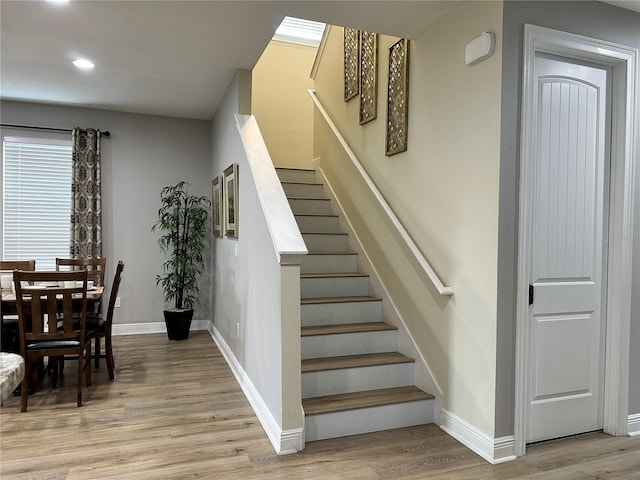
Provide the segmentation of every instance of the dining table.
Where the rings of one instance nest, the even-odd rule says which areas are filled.
[[[10,315],[17,315],[17,303],[15,293],[12,289],[2,289],[2,299],[1,304],[2,312],[1,316]],[[104,288],[103,286],[96,286],[87,290],[87,312],[92,312],[101,301]],[[78,294],[77,298],[78,306],[81,302],[81,298]]]
[[[5,331],[4,324],[5,317],[13,317],[17,316],[17,304],[15,292],[10,288],[6,289],[1,289],[1,295],[0,326],[3,336],[9,332]],[[95,312],[101,301],[104,289],[104,286],[96,286],[87,290],[87,312]],[[3,341],[3,350],[19,352],[19,341],[16,336],[13,340]],[[77,295],[74,299],[73,311],[79,311],[81,307],[81,296]]]

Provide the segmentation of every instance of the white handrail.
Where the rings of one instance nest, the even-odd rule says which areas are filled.
[[[320,102],[313,90],[309,89],[308,92],[316,106],[337,139],[370,190],[400,235],[415,258],[435,287],[440,295],[451,296],[454,292],[452,287],[445,286],[417,246],[404,227],[364,169],[359,161],[337,128]]]

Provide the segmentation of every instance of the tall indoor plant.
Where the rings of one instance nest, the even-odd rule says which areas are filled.
[[[163,273],[156,276],[156,283],[163,287],[165,301],[173,303],[173,308],[164,310],[167,333],[170,340],[182,340],[188,338],[190,326],[193,316],[193,306],[198,300],[198,277],[204,266],[203,252],[206,238],[206,228],[209,209],[211,202],[207,197],[190,195],[188,182],[180,181],[176,185],[164,187],[161,192],[161,207],[158,212],[158,219],[151,231],[158,229],[163,233],[158,240],[161,251],[169,255],[163,266]]]

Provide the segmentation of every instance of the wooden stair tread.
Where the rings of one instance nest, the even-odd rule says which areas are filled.
[[[310,169],[293,167],[287,167],[275,166],[275,169],[278,170],[289,170],[300,171],[311,172],[315,172],[315,170],[314,169]]]
[[[288,195],[287,199],[290,200],[303,200],[322,201],[330,201],[330,199],[321,197],[297,197],[293,196],[289,197]]]
[[[368,296],[344,296],[340,297],[317,297],[301,298],[301,305],[310,304],[318,304],[339,303],[362,302],[381,301],[381,299],[376,297]]]
[[[313,181],[306,182],[297,180],[299,181],[283,181],[279,182],[282,184],[293,185],[303,185],[324,186],[322,185],[324,184]]]
[[[306,255],[356,255],[358,254],[354,252],[334,251],[311,251]]]
[[[310,415],[342,411],[400,403],[432,399],[435,397],[415,386],[407,386],[383,389],[357,392],[317,397],[307,398],[302,400],[305,415]]]
[[[338,215],[336,214],[315,213],[296,213],[295,212],[294,217],[304,216],[321,217],[338,217]]]
[[[302,373],[351,368],[356,368],[373,366],[388,365],[406,363],[414,363],[415,360],[397,352],[386,352],[384,353],[360,354],[356,355],[303,359],[301,363],[301,369]]]
[[[301,328],[301,333],[302,337],[313,336],[343,334],[368,332],[391,331],[397,330],[397,327],[383,322],[362,322],[360,323],[334,324],[328,325],[318,325],[306,326]]]
[[[301,279],[304,278],[334,278],[369,277],[369,275],[364,273],[356,272],[348,272],[344,273],[304,273],[300,275]]]

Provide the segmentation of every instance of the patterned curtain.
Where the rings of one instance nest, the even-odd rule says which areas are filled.
[[[101,186],[100,135],[100,131],[93,129],[83,130],[75,127],[72,134],[73,149],[72,154],[72,188],[70,258],[102,258],[102,219]]]

